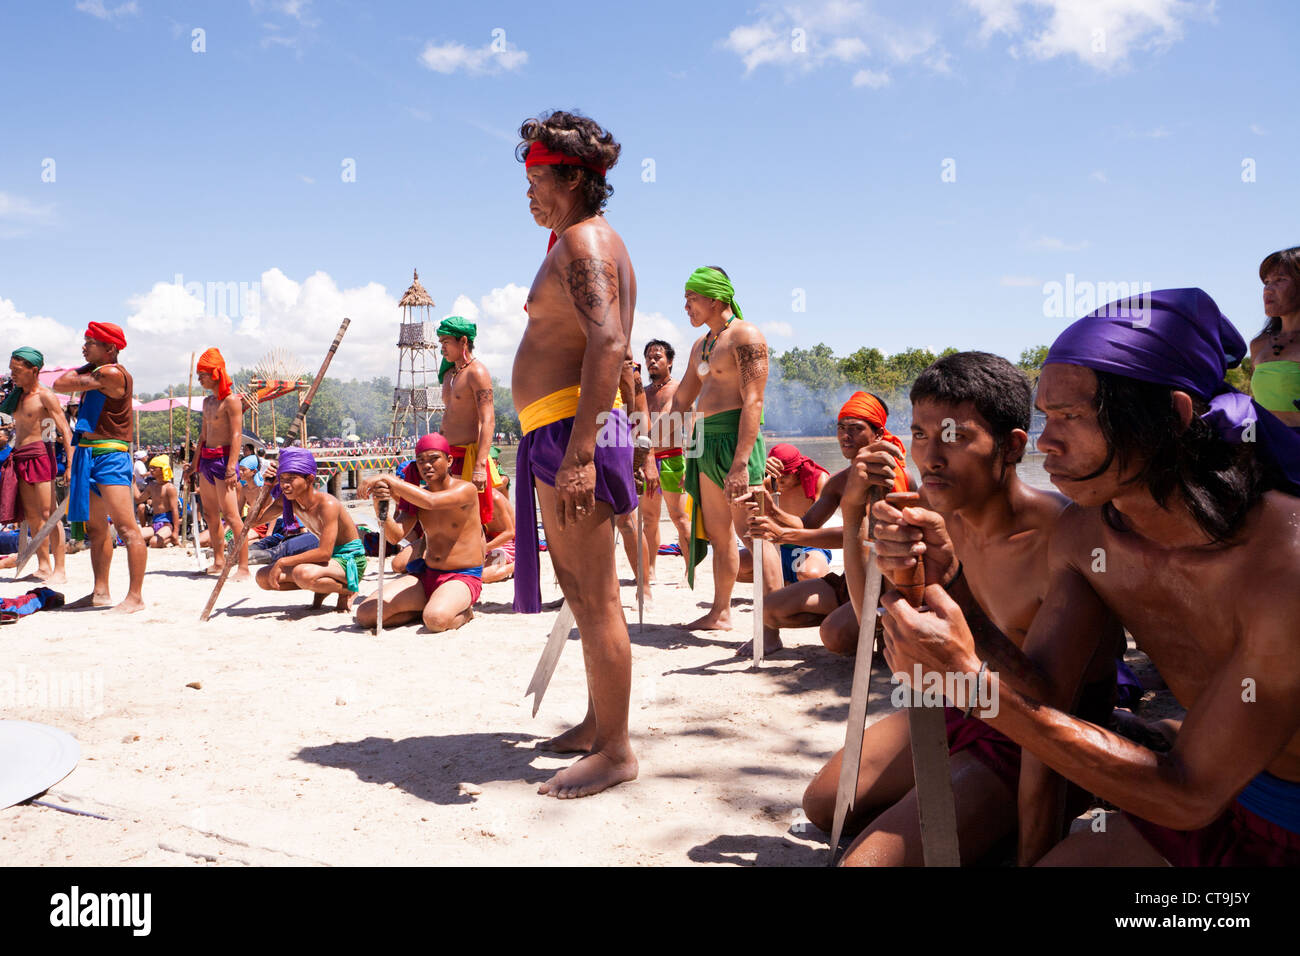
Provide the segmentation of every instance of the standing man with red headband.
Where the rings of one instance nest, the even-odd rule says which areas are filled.
[[[129,449],[133,439],[133,378],[117,361],[118,353],[127,343],[121,327],[111,323],[90,322],[82,349],[87,364],[61,375],[51,387],[57,392],[67,394],[83,392],[73,436],[76,449],[70,466],[69,521],[85,522],[89,536],[94,583],[92,594],[73,603],[110,606],[109,576],[116,530],[127,551],[130,584],[127,597],[112,610],[126,614],[144,609],[142,586],[146,562],[146,548],[135,518],[132,488],[134,477]]]
[[[523,434],[517,454],[515,611],[540,612],[540,584],[533,491],[539,499],[549,552],[559,583],[580,630],[589,691],[586,717],[575,728],[541,745],[542,749],[586,755],[542,785],[538,792],[561,798],[583,797],[635,778],[639,770],[627,733],[632,658],[616,573],[612,516],[630,513],[637,505],[630,424],[622,407],[611,411],[628,347],[636,299],[636,279],[627,249],[601,213],[612,191],[604,176],[622,151],[610,133],[586,117],[559,111],[523,122],[517,156],[525,163],[530,211],[536,223],[551,232],[547,254],[532,283],[527,302],[528,322],[514,360],[512,388]]]
[[[221,522],[223,518],[236,539],[242,534],[243,524],[239,511],[239,489],[236,448],[242,434],[243,409],[241,397],[234,393],[224,358],[217,348],[208,348],[199,358],[197,368],[200,385],[213,393],[204,399],[198,454],[183,473],[182,486],[196,470],[201,480],[201,497],[213,552],[213,565],[207,569],[209,574],[221,574],[226,558]],[[238,568],[233,576],[236,581],[250,579],[248,543],[245,538],[238,559]]]

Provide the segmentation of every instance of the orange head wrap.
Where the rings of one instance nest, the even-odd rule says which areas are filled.
[[[839,412],[838,419],[852,418],[865,421],[877,427],[881,432],[880,439],[893,443],[905,456],[905,447],[900,439],[891,433],[886,426],[887,420],[887,412],[882,402],[875,396],[863,391],[857,391],[847,400]],[[908,490],[905,468],[901,466],[895,469],[895,491],[904,491]]]
[[[197,370],[201,373],[208,373],[217,381],[217,397],[222,400],[228,397],[232,390],[232,383],[226,367],[225,361],[219,350],[214,347],[206,350],[200,357],[197,364]]]

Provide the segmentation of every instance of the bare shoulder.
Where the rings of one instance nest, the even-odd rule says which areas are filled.
[[[243,409],[242,400],[238,393],[232,389],[231,394],[221,401],[221,406],[222,410],[230,413],[242,415]]]
[[[1052,530],[1049,553],[1053,563],[1063,562],[1067,564],[1088,566],[1092,559],[1092,552],[1107,530],[1099,507],[1083,507],[1070,502],[1058,515]]]
[[[730,344],[734,347],[738,347],[742,345],[757,345],[766,346],[766,340],[762,333],[754,323],[746,321],[732,323],[729,331]]]
[[[590,258],[613,260],[625,259],[627,255],[626,250],[620,237],[608,224],[603,216],[593,216],[565,230],[559,251],[563,260],[569,261]]]
[[[492,386],[491,375],[484,363],[480,360],[473,363],[466,371],[465,382],[473,388],[476,394],[483,389],[491,390]]]
[[[1022,483],[1020,487],[1020,499],[1017,503],[1017,509],[1027,524],[1040,528],[1054,528],[1063,512],[1070,506],[1071,502],[1067,497],[1057,491],[1034,488]]]

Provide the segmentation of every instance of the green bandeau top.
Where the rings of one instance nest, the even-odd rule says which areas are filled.
[[[1254,367],[1251,382],[1251,389],[1254,399],[1267,410],[1274,412],[1300,412],[1300,407],[1293,403],[1300,398],[1300,362],[1288,360],[1278,360],[1260,363]]]

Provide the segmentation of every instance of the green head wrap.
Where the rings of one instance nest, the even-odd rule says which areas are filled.
[[[25,346],[14,350],[12,356],[23,360],[39,369],[43,367],[45,359],[42,353],[34,348]],[[11,415],[15,412],[24,394],[24,389],[14,387],[0,404],[0,413]]]
[[[472,348],[477,332],[476,324],[460,316],[449,316],[440,323],[436,331],[437,336],[467,337]],[[454,363],[444,358],[440,366],[438,377],[440,385],[447,373],[454,368]]]
[[[35,348],[25,346],[14,350],[12,353],[12,357],[20,358],[39,369],[43,367],[45,360],[43,354]]]
[[[743,313],[734,299],[734,289],[729,279],[715,268],[701,267],[696,269],[686,281],[685,288],[703,296],[724,302],[729,305],[736,318],[743,320]]]

